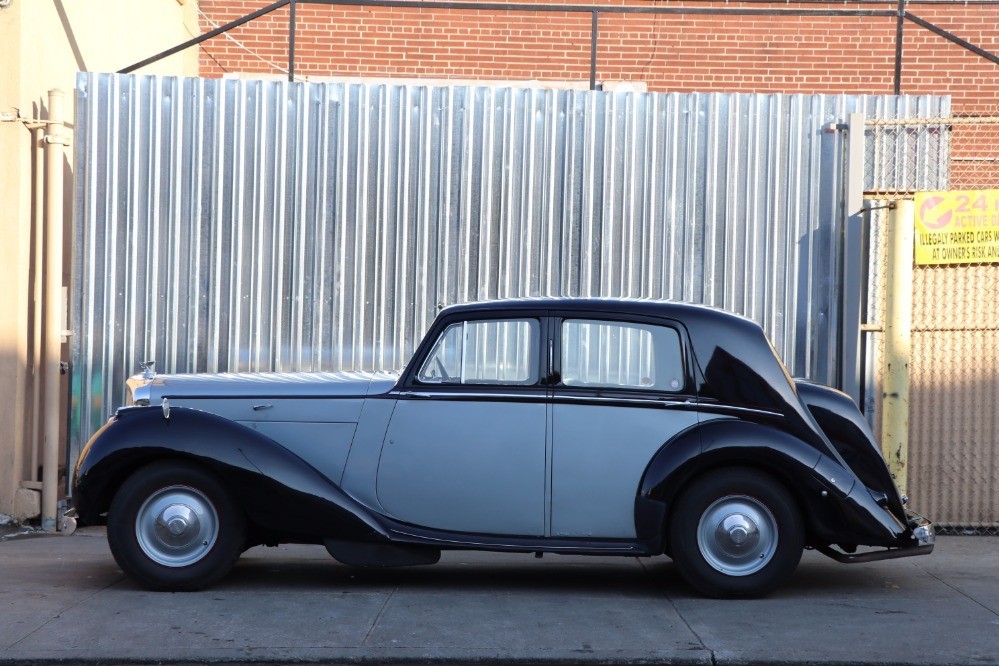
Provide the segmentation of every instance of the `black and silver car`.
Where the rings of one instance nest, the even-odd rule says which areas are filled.
[[[218,581],[250,546],[291,542],[323,544],[334,558],[351,566],[432,565],[444,549],[671,557],[684,580],[710,596],[756,596],[770,593],[790,577],[807,547],[846,563],[927,554],[934,548],[931,523],[906,509],[865,420],[849,397],[831,388],[791,379],[758,324],[715,308],[659,301],[587,299],[530,299],[467,304],[442,310],[402,374],[297,373],[135,376],[128,381],[130,399],[86,445],[75,472],[74,501],[84,523],[107,522],[112,553],[124,571],[149,589],[197,589]]]

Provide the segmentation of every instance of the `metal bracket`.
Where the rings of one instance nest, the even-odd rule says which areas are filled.
[[[56,144],[64,146],[69,146],[70,142],[68,138],[62,137],[58,137],[51,135],[46,135],[43,140],[45,143],[52,144]]]
[[[4,111],[0,111],[0,122],[19,122],[23,124],[26,129],[32,130],[45,127],[46,125],[54,123],[55,121],[45,120],[25,117],[21,115],[19,107],[10,107],[10,110]]]
[[[893,210],[897,207],[895,202],[891,202],[886,205],[882,206],[868,206],[861,209],[862,211],[867,212],[879,210]]]
[[[842,131],[849,131],[850,127],[849,123],[834,123],[830,122],[832,123],[828,123],[822,127],[822,131],[826,133],[834,133]]]

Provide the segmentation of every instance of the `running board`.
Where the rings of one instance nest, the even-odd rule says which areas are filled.
[[[440,531],[397,523],[382,519],[392,543],[416,545],[448,550],[468,549],[498,552],[543,553],[605,555],[644,556],[663,552],[660,540],[612,539],[534,537],[474,534]]]

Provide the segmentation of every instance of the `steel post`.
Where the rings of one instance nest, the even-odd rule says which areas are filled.
[[[589,88],[591,91],[596,89],[597,61],[598,35],[599,26],[598,28],[599,12],[593,10],[591,20],[591,34],[590,57]]]
[[[67,143],[63,135],[63,91],[54,89],[48,92],[48,121],[45,138],[46,170],[45,197],[45,324],[43,374],[44,378],[42,473],[42,528],[47,531],[55,531],[57,527],[58,471],[60,425],[64,412],[60,400],[61,378],[61,358],[63,327],[62,315],[63,191],[64,147]]]
[[[865,233],[863,195],[864,187],[865,152],[864,136],[865,128],[865,115],[861,112],[849,113],[846,150],[844,211],[843,284],[840,362],[840,386],[859,406],[861,402],[861,375],[860,330],[868,259],[865,255]]]
[[[28,481],[37,482],[40,457],[42,399],[41,393],[43,372],[42,370],[43,320],[42,314],[44,281],[44,234],[45,158],[45,126],[39,126],[32,129],[32,137],[34,158],[33,193],[33,240],[34,244],[33,261],[34,270],[33,279],[32,332],[32,418],[29,445],[30,468]]]
[[[901,95],[902,66],[904,30],[904,26],[906,15],[906,9],[905,0],[898,0],[897,7],[895,45],[894,79],[893,91],[895,95]]]
[[[289,9],[289,27],[288,46],[289,50],[288,63],[288,82],[294,82],[295,62],[295,47],[296,25],[296,0],[290,0]]]
[[[909,415],[909,370],[911,343],[913,259],[914,247],[914,203],[908,199],[896,202],[889,216],[887,250],[887,284],[882,381],[883,386],[881,448],[896,483],[904,494],[907,484],[907,458]]]

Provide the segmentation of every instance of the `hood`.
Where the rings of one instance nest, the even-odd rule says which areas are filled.
[[[129,379],[129,387],[134,401],[148,400],[150,404],[157,404],[164,398],[178,398],[303,397],[328,397],[365,396],[385,393],[392,389],[398,379],[397,375],[385,373],[351,372],[282,372],[278,373],[163,374],[146,379],[139,375]]]

